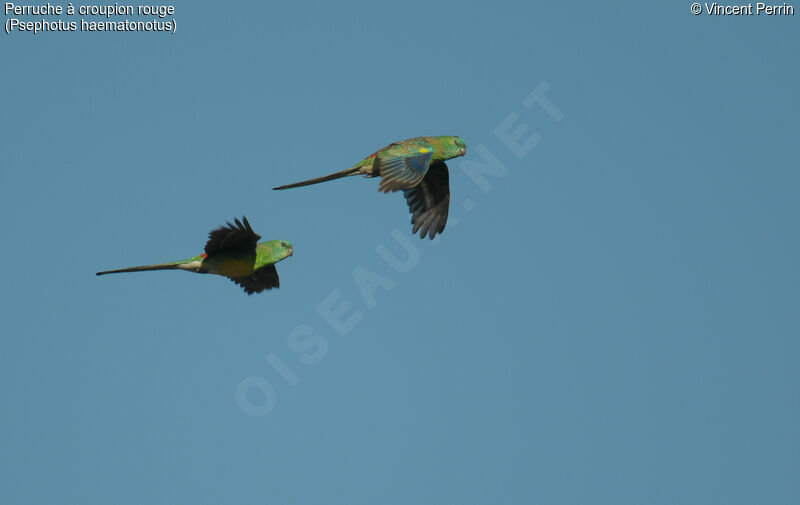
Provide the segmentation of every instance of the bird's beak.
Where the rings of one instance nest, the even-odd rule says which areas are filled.
[[[289,254],[287,255],[292,256],[293,256],[294,250],[292,246],[289,250]]]

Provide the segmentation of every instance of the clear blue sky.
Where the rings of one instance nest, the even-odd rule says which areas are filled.
[[[348,504],[794,504],[800,502],[798,256],[798,55],[800,17],[720,17],[691,15],[688,2],[603,4],[598,2],[481,4],[303,2],[229,3],[177,2],[175,35],[116,33],[1,34],[0,208],[3,216],[0,365],[0,502],[4,504]],[[459,134],[469,143],[468,157],[451,162],[452,223],[435,243],[411,237],[408,211],[401,196],[378,194],[376,180],[350,179],[282,193],[269,188],[344,168],[393,140],[436,134]],[[265,238],[291,240],[296,254],[278,265],[282,288],[250,298],[225,278],[167,271],[95,278],[97,270],[184,258],[201,252],[208,230],[244,213]],[[505,168],[477,183],[463,163],[480,162],[488,152]],[[353,326],[344,330],[325,319],[324,301],[337,296]],[[502,137],[524,123],[528,149],[515,152]],[[398,272],[375,251],[381,246],[408,264]],[[539,85],[552,106],[522,103]],[[360,290],[354,277],[376,283],[371,298]]]

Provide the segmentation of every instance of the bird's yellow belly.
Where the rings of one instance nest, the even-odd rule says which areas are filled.
[[[203,267],[210,273],[221,275],[234,278],[238,277],[242,277],[252,274],[256,256],[254,253],[242,256],[227,256],[222,258],[216,257],[207,257],[203,263]]]

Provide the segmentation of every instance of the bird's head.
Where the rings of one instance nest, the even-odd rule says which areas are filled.
[[[268,251],[271,261],[275,263],[293,255],[293,247],[292,243],[284,240],[273,240],[258,244]]]
[[[466,153],[466,142],[461,137],[455,136],[441,136],[443,137],[438,137],[440,145],[437,150],[437,154],[441,153],[441,157],[445,160],[465,155]]]

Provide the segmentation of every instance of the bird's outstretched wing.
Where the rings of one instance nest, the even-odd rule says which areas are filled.
[[[420,232],[420,237],[425,238],[426,234],[432,239],[439,233],[444,231],[448,217],[450,200],[449,179],[449,174],[447,166],[444,161],[438,161],[431,164],[426,174],[419,184],[413,188],[404,190],[404,195],[412,215],[413,233]]]
[[[414,143],[408,142],[403,142],[391,145],[376,154],[375,171],[381,175],[380,191],[387,192],[409,189],[417,185],[427,172],[435,150],[428,142],[415,139]]]
[[[248,294],[259,293],[267,289],[279,288],[279,277],[274,264],[260,268],[248,276],[235,278],[231,278],[232,281],[241,286]]]
[[[209,255],[225,251],[236,251],[249,252],[254,250],[258,241],[261,237],[253,231],[246,217],[242,217],[242,221],[235,219],[235,224],[226,221],[226,226],[221,227],[214,230],[209,233],[209,239],[205,247],[205,253]]]

